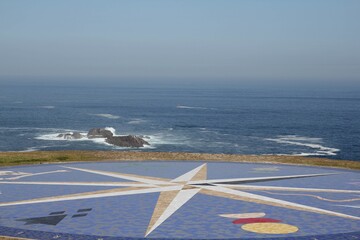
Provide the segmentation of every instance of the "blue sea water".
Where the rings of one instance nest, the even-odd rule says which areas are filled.
[[[260,154],[316,156],[338,159],[360,160],[360,90],[316,89],[308,90],[272,88],[235,88],[231,89],[207,88],[151,88],[112,86],[104,86],[36,85],[5,85],[0,87],[0,151],[18,151],[84,149],[92,150],[198,152],[205,153]],[[57,138],[58,134],[73,131],[84,133],[95,127],[112,127],[117,135],[142,135],[152,144],[146,148],[132,149],[116,147],[107,144],[102,140],[66,140]]]

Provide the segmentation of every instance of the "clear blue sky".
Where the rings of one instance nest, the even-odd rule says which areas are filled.
[[[42,0],[0,0],[0,76],[45,77],[111,78],[118,79],[162,79],[167,82],[176,79],[190,79],[194,81],[230,81],[239,82],[252,80],[263,81],[360,81],[360,0],[354,0],[138,0],[60,0],[56,1]]]

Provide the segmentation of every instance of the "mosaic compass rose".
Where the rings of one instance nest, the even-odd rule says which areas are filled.
[[[154,231],[197,194],[202,194],[242,201],[249,202],[314,213],[356,220],[360,220],[360,217],[345,214],[316,207],[270,197],[251,193],[248,191],[275,191],[298,192],[329,193],[343,193],[360,194],[359,190],[348,190],[313,188],[286,187],[272,186],[262,186],[258,183],[281,180],[305,178],[312,178],[332,175],[337,173],[325,173],[294,175],[286,175],[266,177],[235,178],[215,179],[207,179],[207,164],[205,163],[173,179],[146,176],[75,167],[62,166],[63,169],[78,171],[120,179],[128,181],[96,182],[65,182],[43,181],[0,181],[0,184],[48,185],[71,186],[101,186],[112,187],[111,189],[56,196],[38,198],[0,203],[0,207],[31,204],[100,198],[151,193],[160,193],[151,218],[144,236],[146,237]],[[249,185],[253,183],[257,183],[257,185]]]

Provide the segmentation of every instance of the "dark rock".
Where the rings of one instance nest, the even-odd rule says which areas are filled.
[[[150,139],[150,137],[145,135],[140,135],[136,136],[139,137],[143,139]]]
[[[131,135],[125,136],[114,136],[112,132],[111,131],[104,128],[92,128],[87,134],[87,136],[83,135],[82,134],[78,132],[71,133],[64,133],[57,135],[57,137],[65,139],[80,139],[86,137],[89,139],[98,138],[105,138],[105,141],[110,144],[117,146],[124,147],[144,147],[144,145],[151,145],[143,138],[147,139],[151,139],[149,137],[145,136],[135,136]]]
[[[80,139],[84,137],[80,134],[81,133],[75,132],[73,133],[69,133],[61,134],[57,135],[57,137],[67,139]]]
[[[88,138],[109,138],[113,137],[113,133],[110,131],[103,128],[94,128],[90,130],[89,131],[87,135]]]
[[[67,133],[65,134],[64,134],[63,138],[66,139],[72,139],[72,134],[71,133]]]
[[[72,134],[72,138],[75,139],[80,139],[84,137],[78,132],[75,132]]]
[[[106,139],[106,142],[112,144],[116,146],[125,147],[142,147],[145,145],[150,145],[149,143],[141,138],[136,136],[129,135],[127,136],[117,136],[113,137],[113,136]]]

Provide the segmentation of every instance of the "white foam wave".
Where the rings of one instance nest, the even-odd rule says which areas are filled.
[[[133,120],[128,121],[128,124],[136,125],[137,124],[142,124],[147,122],[148,121],[143,119],[137,118],[135,119],[131,119]]]
[[[34,131],[32,130],[41,131],[45,131],[50,132],[48,131],[55,132],[60,132],[58,131],[65,132],[74,132],[77,130],[69,129],[51,128],[46,128],[28,127],[0,127],[0,130],[12,130],[19,131],[17,130],[26,131]]]
[[[105,130],[107,130],[111,132],[112,132],[113,135],[116,135],[116,131],[115,128],[111,127],[105,127]]]
[[[104,113],[100,113],[102,114],[88,114],[91,115],[101,117],[107,118],[110,119],[119,119],[120,117],[120,116]]]
[[[286,141],[286,140],[290,141],[305,142],[309,142],[316,143],[322,142],[322,138],[307,137],[303,136],[293,135],[280,135],[275,138],[281,140]]]
[[[19,152],[31,152],[39,150],[39,148],[34,147],[30,147],[24,150],[18,151]]]
[[[191,109],[206,110],[217,110],[214,108],[210,108],[204,107],[194,106],[178,105],[177,104],[176,108],[181,109]]]
[[[155,148],[156,145],[162,145],[168,143],[168,142],[164,140],[164,138],[160,135],[149,135],[145,137],[144,136],[144,140],[145,140],[150,143],[150,145],[146,145],[146,148]]]
[[[114,146],[111,144],[107,143],[105,138],[90,138],[92,139],[87,138],[87,133],[83,132],[80,132],[80,134],[84,137],[80,139],[76,139],[59,137],[57,136],[60,134],[65,132],[58,132],[59,133],[54,133],[44,134],[36,137],[34,138],[38,140],[53,141],[57,141],[76,142],[83,142],[83,141],[96,143],[97,144],[101,144],[109,146]],[[66,132],[71,134],[74,132]],[[106,130],[108,130],[112,129],[114,128],[110,128]],[[39,149],[34,150],[35,151]]]
[[[106,146],[117,147],[111,144],[107,143],[105,138],[96,138],[90,139],[86,138],[84,139],[80,139],[84,141],[89,141],[99,144],[108,145]]]
[[[281,144],[293,145],[306,147],[310,148],[314,150],[314,152],[305,152],[289,154],[273,154],[275,155],[279,155],[279,156],[283,155],[302,156],[335,156],[340,150],[340,149],[328,147],[322,145],[319,143],[322,143],[322,138],[316,138],[306,137],[294,135],[286,135],[284,136],[279,136],[276,138],[267,138],[266,140],[275,142]]]
[[[314,152],[300,152],[302,153],[298,153],[284,154],[263,154],[261,155],[268,156],[304,156],[302,157],[311,156],[332,156],[331,154],[327,154]]]
[[[38,108],[49,109],[54,109],[55,107],[56,106],[52,106],[48,105],[49,106],[38,106]]]
[[[189,144],[187,138],[183,137],[176,136],[172,134],[164,132],[161,133],[159,133],[151,135],[147,135],[147,136],[143,138],[150,143],[150,146],[147,146],[147,148],[156,148],[157,146],[164,145],[184,145]]]
[[[187,138],[183,137],[176,136],[170,132],[174,130],[171,127],[170,129],[166,129],[167,131],[157,133],[142,135],[136,135],[139,136],[149,143],[151,145],[144,145],[143,149],[155,149],[161,146],[170,145],[184,145],[189,144]]]
[[[71,131],[65,131],[56,133],[43,134],[35,137],[35,139],[39,140],[54,141],[78,141],[87,140],[87,138],[75,139],[59,137],[59,134],[65,134],[63,133],[69,134],[73,134],[73,132]],[[88,134],[83,132],[82,131],[81,135],[85,137]]]

